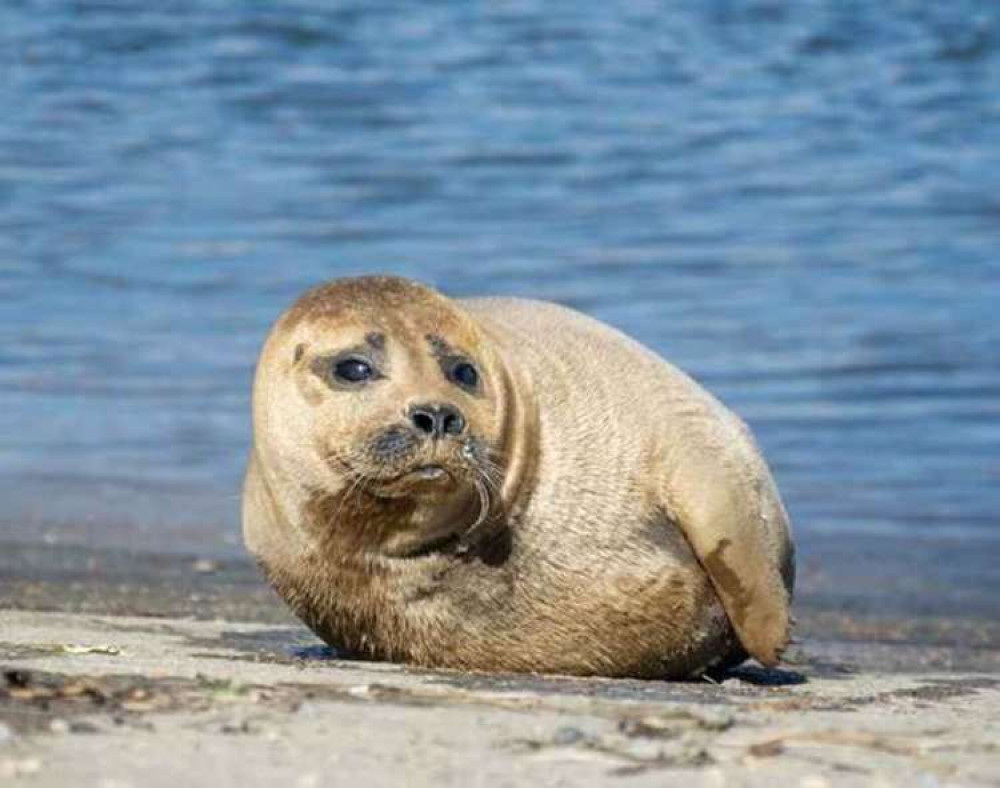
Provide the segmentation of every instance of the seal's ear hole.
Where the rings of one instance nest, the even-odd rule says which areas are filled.
[[[293,358],[294,358],[294,363],[298,363],[302,358],[305,352],[306,345],[301,343],[295,346]]]

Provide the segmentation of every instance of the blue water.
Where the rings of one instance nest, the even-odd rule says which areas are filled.
[[[873,532],[1000,536],[1000,7],[988,2],[800,1],[404,3],[264,0],[5,0],[0,7],[0,500],[0,528],[19,539],[125,539],[136,544],[233,543],[236,532],[239,475],[248,441],[248,393],[253,360],[269,323],[305,286],[343,274],[386,270],[430,282],[453,294],[504,293],[559,300],[614,323],[690,371],[749,421],[763,446],[800,532]]]

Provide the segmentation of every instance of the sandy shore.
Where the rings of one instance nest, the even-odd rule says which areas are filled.
[[[995,582],[988,551],[953,546],[951,557],[933,543],[902,553],[836,542],[803,562],[797,603],[798,641],[780,672],[744,667],[718,684],[590,680],[429,672],[397,665],[339,660],[289,615],[244,556],[217,557],[75,548],[64,545],[0,543],[0,785],[101,787],[293,785],[659,785],[674,779],[692,785],[1000,785],[1000,629]]]
[[[396,665],[338,660],[301,626],[0,610],[0,784],[97,786],[394,785],[659,785],[672,776],[692,785],[987,785],[1000,783],[1000,673],[993,671],[861,671],[810,656],[809,643],[798,649],[796,669],[768,672],[747,667],[718,684],[501,676],[422,671]]]

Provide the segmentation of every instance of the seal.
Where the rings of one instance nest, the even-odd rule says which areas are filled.
[[[771,475],[744,424],[691,378],[624,334],[571,309],[546,302],[504,298],[454,300],[418,283],[393,277],[370,276],[332,281],[308,291],[280,317],[263,345],[253,388],[253,441],[244,482],[243,521],[245,541],[276,591],[311,629],[336,648],[360,656],[456,669],[658,678],[687,677],[750,657],[774,666],[788,641],[794,561],[789,523]]]

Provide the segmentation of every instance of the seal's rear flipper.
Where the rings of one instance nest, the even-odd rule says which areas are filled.
[[[684,439],[672,448],[664,493],[666,509],[674,522],[678,524],[709,577],[739,639],[746,651],[765,666],[775,666],[788,643],[790,632],[790,601],[794,578],[794,559],[787,517],[770,474],[745,427],[733,418],[700,420],[686,428]]]

